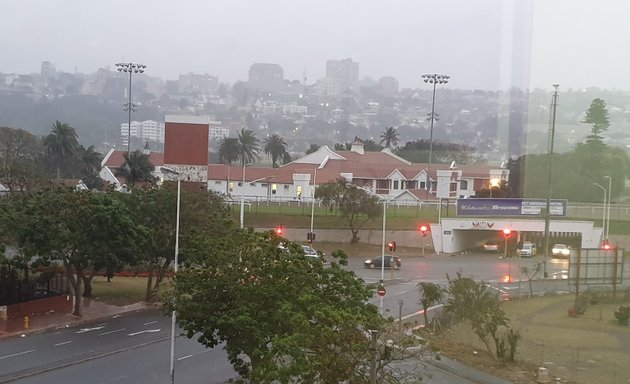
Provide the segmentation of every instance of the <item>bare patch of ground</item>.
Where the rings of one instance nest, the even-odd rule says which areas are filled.
[[[561,378],[560,382],[577,383],[630,383],[630,327],[617,325],[613,313],[622,302],[595,303],[589,306],[582,317],[568,317],[567,308],[573,303],[574,295],[562,295],[516,300],[504,304],[504,308],[511,320],[512,326],[520,331],[522,336],[517,352],[517,361],[513,363],[500,363],[487,353],[468,325],[460,324],[435,341],[442,353],[462,362],[519,384],[536,382],[536,374],[538,367],[548,367],[551,378]]]

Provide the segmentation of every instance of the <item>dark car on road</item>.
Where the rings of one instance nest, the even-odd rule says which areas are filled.
[[[397,256],[386,255],[385,260],[384,267],[387,268],[399,269],[402,263],[401,258]],[[383,268],[383,256],[378,256],[364,261],[364,266],[367,268]]]

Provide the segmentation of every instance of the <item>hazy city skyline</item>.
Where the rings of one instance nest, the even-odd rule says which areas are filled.
[[[394,76],[403,88],[423,87],[420,74],[436,72],[451,75],[453,80],[448,87],[462,89],[551,88],[551,84],[560,83],[563,89],[593,87],[630,90],[630,80],[624,74],[629,59],[624,40],[630,33],[625,17],[630,9],[630,4],[619,0],[605,0],[595,3],[582,0],[478,0],[469,2],[429,0],[416,2],[396,0],[387,3],[355,0],[340,1],[328,0],[311,1],[272,0],[263,2],[241,0],[208,2],[196,0],[137,2],[60,0],[53,2],[41,0],[26,0],[3,4],[4,20],[0,30],[1,73],[39,73],[41,61],[51,61],[59,71],[90,73],[105,67],[115,70],[114,62],[131,61],[147,64],[147,75],[172,79],[189,72],[216,75],[223,82],[246,80],[249,67],[254,63],[276,63],[283,67],[286,80],[301,80],[305,73],[310,85],[324,76],[326,61],[351,58],[360,64],[360,77]]]

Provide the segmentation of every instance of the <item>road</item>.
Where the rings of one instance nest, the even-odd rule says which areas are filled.
[[[476,253],[450,256],[444,255],[436,256],[403,258],[401,270],[385,269],[384,277],[386,294],[383,298],[375,297],[370,301],[374,304],[383,308],[383,313],[395,317],[408,315],[418,311],[420,307],[418,303],[419,297],[417,286],[418,282],[432,282],[443,285],[448,283],[447,275],[453,277],[460,273],[465,277],[470,277],[478,281],[486,281],[494,287],[503,291],[511,298],[530,295],[529,286],[527,276],[523,274],[519,277],[519,266],[533,269],[536,263],[543,262],[541,255],[533,258],[500,258],[499,254]],[[362,265],[365,258],[353,257],[349,259],[347,268],[369,283],[378,283],[382,277],[380,268],[367,269]],[[534,281],[532,287],[535,292],[568,291],[569,287],[565,279],[553,279],[544,281]],[[547,271],[549,275],[561,277],[568,268],[568,261],[564,259],[556,259],[548,258],[547,263]],[[400,304],[402,299],[402,313]]]
[[[103,322],[62,329],[47,333],[3,341],[0,345],[0,383],[34,384],[39,383],[67,383],[88,382],[96,384],[154,384],[169,383],[170,341],[170,320],[158,311],[146,311],[128,314],[123,317],[113,318]],[[195,340],[179,337],[177,341],[175,370],[176,383],[191,384],[205,383],[212,384],[223,384],[229,379],[237,376],[227,361],[227,357],[222,348],[206,349]],[[424,370],[429,383],[440,384],[470,384],[471,382],[433,366],[414,361],[406,361],[398,364],[397,368],[412,371]]]
[[[158,311],[144,311],[72,328],[64,328],[52,332],[3,341],[0,345],[0,383],[12,382],[24,384],[48,382],[53,383],[68,382],[157,384],[169,382],[170,343],[170,320]],[[391,272],[387,269],[385,276],[387,292],[383,300],[383,312],[397,318],[400,308],[402,317],[419,311],[417,283],[421,281],[430,281],[443,284],[447,282],[446,273],[452,276],[461,271],[463,275],[498,284],[505,275],[518,269],[518,261],[513,259],[501,259],[496,255],[469,254],[454,256],[433,256],[426,258],[404,258],[401,270]],[[236,376],[222,348],[206,349],[195,340],[178,336],[176,350],[176,382],[220,384]],[[424,369],[430,378],[429,383],[442,384],[450,383],[463,384],[471,383],[430,365],[426,367],[416,361],[404,362],[410,370]],[[352,257],[347,267],[368,282],[378,282],[381,270],[364,269],[362,258]],[[518,283],[502,284],[501,289],[507,290],[511,296],[528,293],[529,287],[525,280],[518,291]],[[550,286],[536,289],[558,290],[567,287],[566,280],[543,282]],[[550,272],[566,269],[566,261],[559,260],[547,266]],[[537,260],[521,260],[523,265],[533,265]],[[377,297],[371,301],[379,307],[381,299]]]
[[[66,328],[47,333],[3,341],[0,345],[0,382],[37,383],[89,382],[94,383],[168,383],[170,366],[170,319],[158,311],[146,311],[72,328]],[[177,383],[221,383],[236,376],[222,348],[206,349],[195,340],[179,337],[176,346],[176,373]]]

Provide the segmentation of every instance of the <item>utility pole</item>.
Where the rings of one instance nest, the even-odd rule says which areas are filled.
[[[378,330],[369,330],[372,337],[371,347],[370,348],[372,351],[372,361],[370,377],[370,384],[377,384],[377,369],[378,347]]]
[[[544,278],[548,278],[547,267],[547,258],[549,250],[550,230],[550,203],[552,192],[552,172],[553,158],[554,142],[557,106],[559,84],[553,84],[554,90],[551,104],[552,110],[552,116],[550,130],[548,149],[548,167],[547,194],[545,216],[545,240],[543,266],[543,274]]]

